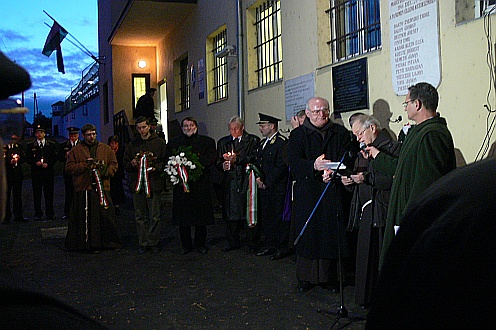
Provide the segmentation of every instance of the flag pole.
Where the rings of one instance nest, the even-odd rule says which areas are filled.
[[[100,60],[94,55],[75,37],[67,30],[64,28],[68,35],[72,37],[83,49],[82,49],[78,47],[82,52],[89,56],[99,64],[102,64]],[[63,28],[53,17],[44,10],[42,11],[51,19],[58,24]],[[46,22],[45,24],[46,24],[49,26]],[[74,43],[73,44],[77,47]]]

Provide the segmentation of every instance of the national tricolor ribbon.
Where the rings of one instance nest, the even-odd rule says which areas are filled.
[[[183,165],[176,164],[176,167],[179,174],[181,178],[182,183],[184,192],[190,192],[188,182],[189,175],[188,174],[186,167]]]
[[[255,165],[251,164],[247,164],[246,169],[248,176],[247,204],[247,224],[249,228],[254,228],[257,224],[257,208],[258,210],[257,195],[258,187],[256,182],[256,178],[261,176],[261,172]]]
[[[99,198],[99,204],[105,208],[105,209],[108,208],[108,202],[105,195],[104,190],[103,183],[101,179],[100,173],[98,169],[92,169],[93,175],[96,183],[96,187]]]
[[[144,189],[146,193],[146,197],[150,197],[151,195],[151,191],[149,179],[148,174],[148,161],[147,154],[143,154],[140,159],[140,163],[138,172],[138,176],[137,183],[135,188],[135,192],[139,192],[142,188]]]

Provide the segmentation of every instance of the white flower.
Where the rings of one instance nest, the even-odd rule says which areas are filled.
[[[192,164],[190,167],[192,170],[196,168],[196,165]]]
[[[183,153],[182,151],[179,155],[180,157],[184,157],[185,155],[184,151]]]

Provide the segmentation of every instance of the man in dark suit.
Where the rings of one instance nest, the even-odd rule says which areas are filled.
[[[69,138],[68,140],[60,144],[59,155],[59,161],[63,162],[65,168],[66,161],[68,152],[75,146],[80,142],[79,135],[79,127],[68,127],[67,130],[68,130]],[[69,216],[72,202],[74,194],[74,186],[73,184],[72,175],[65,171],[63,175],[64,179],[65,192],[64,215],[62,219],[67,220]]]
[[[57,160],[56,143],[45,138],[46,133],[45,128],[40,125],[36,125],[35,132],[36,140],[28,144],[26,154],[27,163],[31,165],[31,174],[35,214],[35,220],[41,220],[43,213],[41,206],[41,199],[42,193],[44,194],[45,204],[45,212],[47,220],[54,220],[55,216],[53,200],[54,196],[54,165]]]
[[[256,180],[259,191],[259,214],[257,226],[262,225],[266,241],[266,246],[255,255],[259,256],[272,255],[277,252],[277,259],[282,258],[287,253],[290,221],[282,221],[283,210],[288,177],[288,167],[283,158],[283,152],[286,145],[287,139],[278,132],[278,123],[280,119],[264,114],[259,113],[259,130],[264,138],[261,142],[258,150],[256,164],[259,168],[262,175]]]
[[[25,152],[23,147],[19,142],[20,138],[16,135],[12,135],[12,142],[4,146],[4,153],[7,183],[6,214],[3,223],[9,223],[11,219],[12,215],[14,215],[15,221],[21,222],[28,221],[23,217],[22,196],[22,189],[23,173],[21,164],[25,162]],[[10,204],[12,199],[12,205]]]
[[[217,167],[224,172],[223,185],[224,190],[223,195],[223,218],[226,223],[226,230],[227,244],[223,251],[225,252],[241,248],[240,233],[247,219],[247,204],[248,176],[246,172],[246,164],[253,163],[256,158],[257,148],[260,140],[257,136],[247,133],[244,129],[244,121],[240,118],[236,116],[231,118],[228,124],[230,135],[224,137],[219,140],[217,144]],[[250,237],[249,247],[251,253],[256,251],[255,245],[260,237]]]

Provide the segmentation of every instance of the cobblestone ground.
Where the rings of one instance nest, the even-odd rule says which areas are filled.
[[[291,258],[276,261],[250,254],[246,248],[225,253],[221,251],[225,243],[224,228],[220,218],[209,230],[208,239],[209,253],[205,255],[195,252],[182,256],[178,254],[181,248],[177,228],[170,225],[172,196],[170,191],[163,194],[163,224],[161,251],[157,253],[138,254],[132,202],[128,201],[118,218],[120,233],[124,242],[124,248],[119,251],[104,251],[100,254],[67,253],[64,248],[66,224],[62,219],[64,187],[62,176],[57,176],[55,200],[57,216],[56,221],[34,222],[30,179],[24,181],[24,214],[30,221],[26,223],[14,223],[0,226],[1,264],[23,286],[59,299],[111,329],[179,329],[183,328],[246,329],[328,329],[336,319],[335,313],[341,305],[341,296],[317,287],[306,293],[296,292],[295,261]],[[344,304],[351,318],[340,318],[334,328],[351,329],[365,329],[365,321],[357,320],[354,316],[364,317],[366,312],[353,303],[353,287],[348,286],[344,291]]]

